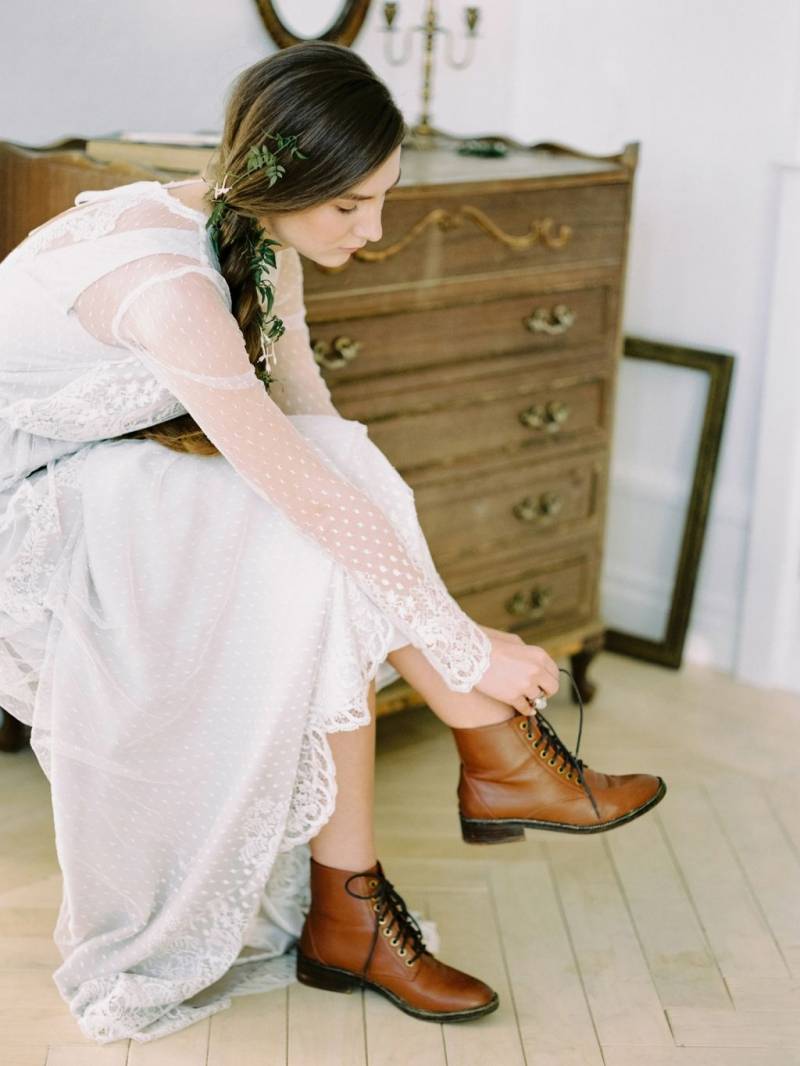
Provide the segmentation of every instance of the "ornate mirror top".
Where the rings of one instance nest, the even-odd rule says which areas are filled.
[[[351,45],[360,30],[369,8],[370,0],[315,0],[299,4],[294,0],[256,0],[265,27],[279,48],[288,47],[301,41],[319,39],[347,46]]]

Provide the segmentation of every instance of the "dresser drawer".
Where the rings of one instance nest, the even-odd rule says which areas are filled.
[[[597,506],[604,487],[605,453],[592,452],[540,463],[528,452],[521,457],[501,464],[461,464],[458,469],[448,467],[446,479],[415,484],[412,476],[407,481],[414,491],[417,512],[432,554],[440,565],[463,556],[488,556],[500,548],[529,548],[539,551],[555,538],[593,530],[596,524]]]
[[[452,187],[445,189],[397,190],[388,197],[383,212],[383,235],[380,244],[357,251],[342,267],[328,268],[315,265],[305,272],[307,295],[319,292],[367,290],[388,285],[423,286],[449,278],[563,268],[567,264],[621,264],[624,256],[629,187],[627,182],[592,186],[584,185],[543,188],[523,183],[514,184],[501,194],[474,187],[472,192]]]
[[[588,619],[593,611],[598,570],[598,549],[595,541],[583,540],[556,552],[542,553],[532,550],[529,555],[510,560],[507,556],[484,560],[481,565],[463,563],[452,567],[436,565],[450,591],[468,615],[477,623],[504,630],[545,632],[552,628],[562,629]]]
[[[606,285],[550,291],[530,285],[530,292],[496,299],[486,299],[431,309],[351,318],[335,322],[315,322],[309,326],[315,357],[330,388],[336,383],[425,367],[529,352],[533,359],[540,350],[561,352],[590,344],[608,344],[612,338],[609,298],[614,291]]]
[[[521,448],[557,449],[567,444],[599,444],[605,441],[606,413],[609,409],[610,378],[602,365],[549,384],[521,374],[437,384],[431,381],[410,391],[370,392],[364,387],[358,400],[345,391],[335,394],[335,404],[343,416],[367,423],[370,438],[400,471],[409,471],[435,464],[449,464],[502,451],[515,453]]]

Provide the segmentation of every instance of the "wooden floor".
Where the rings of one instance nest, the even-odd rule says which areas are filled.
[[[344,996],[293,985],[284,990],[233,999],[233,1006],[168,1038],[145,1044],[123,1041],[101,1046],[82,1037],[50,978],[60,960],[51,938],[61,892],[46,782],[31,752],[0,756],[0,1064],[8,1066],[451,1066],[795,1066],[800,1054],[800,698],[736,685],[727,676],[691,666],[676,672],[604,652],[590,671],[599,693],[588,709],[581,754],[596,770],[661,772],[670,788],[658,810],[621,829],[586,839],[531,831],[525,842],[480,848],[460,841],[455,800],[457,761],[451,734],[429,711],[406,712],[380,720],[377,789],[378,852],[387,875],[410,906],[437,922],[442,941],[439,957],[484,979],[500,992],[501,1009],[480,1021],[442,1026],[409,1018],[372,991]],[[562,674],[561,692],[550,702],[551,720],[570,747],[574,744],[578,716]]]

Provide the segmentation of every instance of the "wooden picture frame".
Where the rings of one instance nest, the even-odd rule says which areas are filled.
[[[650,360],[703,372],[708,375],[706,397],[685,521],[683,527],[673,588],[663,638],[658,640],[613,628],[606,628],[604,645],[605,649],[677,669],[681,666],[685,641],[689,622],[727,409],[735,357],[729,353],[669,345],[627,335],[623,344],[623,356],[631,359]]]

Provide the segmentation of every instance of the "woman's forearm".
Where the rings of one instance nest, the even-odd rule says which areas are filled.
[[[498,639],[524,643],[524,641],[516,634],[486,626],[478,624],[478,628],[482,630],[492,639]]]

